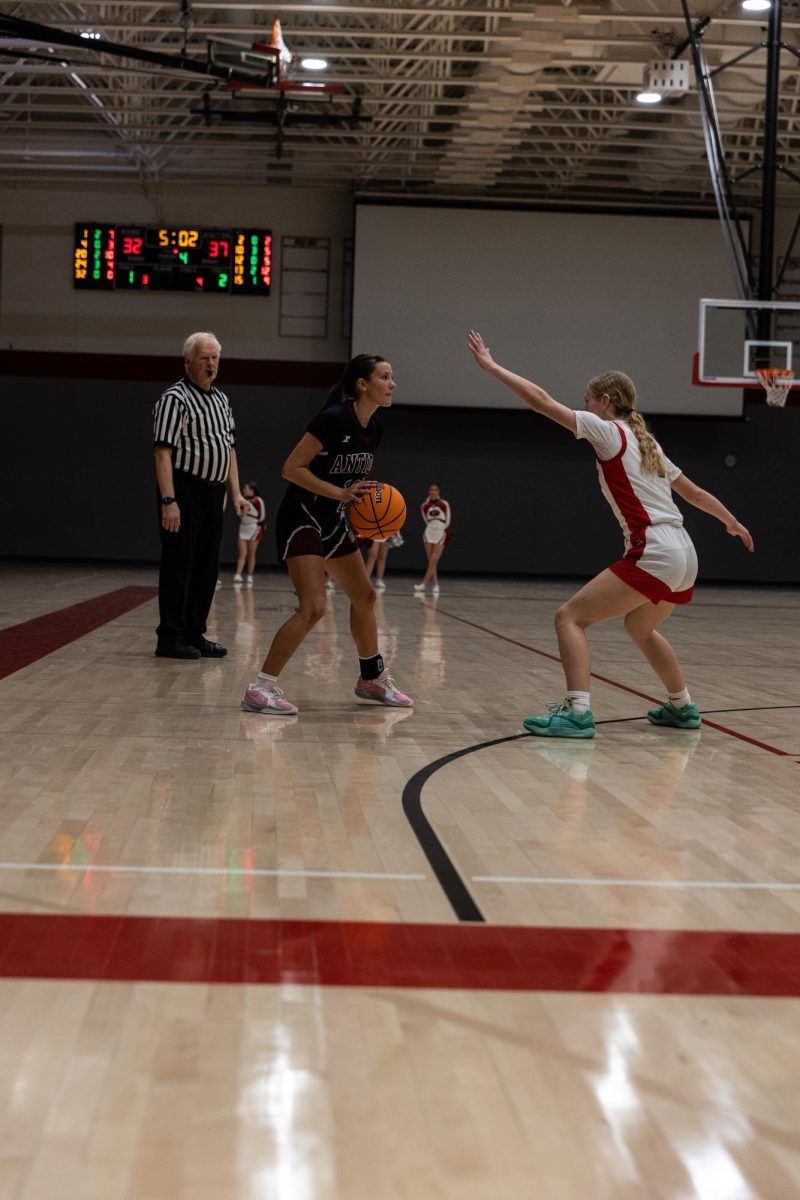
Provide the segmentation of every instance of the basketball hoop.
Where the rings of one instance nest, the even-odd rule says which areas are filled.
[[[759,368],[756,373],[765,390],[767,403],[772,406],[785,406],[789,391],[793,385],[795,376],[794,370],[787,368]]]

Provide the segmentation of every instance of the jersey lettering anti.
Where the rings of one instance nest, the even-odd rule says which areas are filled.
[[[586,439],[595,451],[601,489],[621,527],[627,549],[633,536],[652,525],[667,524],[679,527],[683,525],[683,516],[672,498],[671,485],[683,472],[662,454],[666,469],[666,478],[642,470],[641,455],[636,437],[624,421],[609,421],[586,411],[577,411],[576,416],[576,437]]]
[[[371,478],[375,452],[381,440],[381,427],[374,414],[365,429],[361,426],[350,403],[342,402],[320,412],[309,424],[307,431],[322,444],[322,448],[307,467],[314,476],[335,486],[344,488],[359,480]],[[340,507],[340,501],[313,493],[295,484],[290,484],[289,494],[300,501],[319,516],[335,513]]]

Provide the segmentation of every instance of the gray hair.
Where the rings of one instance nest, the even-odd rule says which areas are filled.
[[[192,358],[197,344],[200,340],[209,339],[216,343],[217,347],[221,352],[221,345],[219,341],[213,333],[209,331],[201,331],[190,334],[184,342],[182,351],[184,360],[188,360]]]

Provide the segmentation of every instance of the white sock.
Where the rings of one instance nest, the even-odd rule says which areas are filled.
[[[277,676],[273,676],[264,672],[260,671],[257,678],[257,683],[269,683],[273,685],[277,683]]]
[[[578,716],[590,710],[590,693],[581,691],[568,691],[565,698],[570,702],[569,706]]]
[[[675,709],[680,709],[691,703],[691,698],[688,689],[684,687],[682,691],[675,693],[668,693],[670,705]]]

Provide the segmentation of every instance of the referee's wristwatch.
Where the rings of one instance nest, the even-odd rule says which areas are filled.
[[[166,506],[175,503],[176,501],[174,496],[165,496],[161,498],[160,502],[162,506]]]

